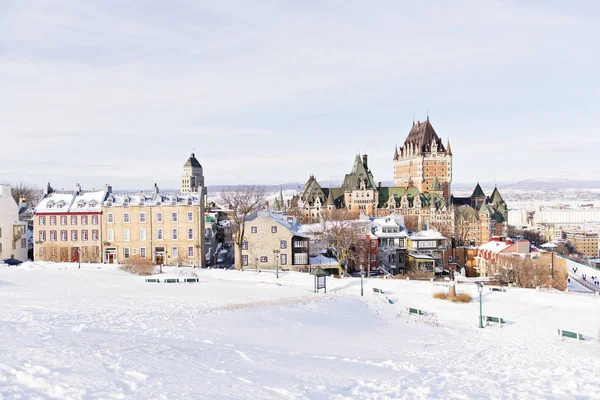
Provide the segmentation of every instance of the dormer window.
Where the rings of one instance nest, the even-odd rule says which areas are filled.
[[[93,200],[89,202],[89,206],[91,207],[95,207],[97,206],[97,202]]]
[[[53,208],[55,206],[55,202],[53,201],[49,201],[46,206],[48,207],[46,208]]]
[[[177,198],[175,197],[174,196],[171,200],[172,205],[176,205],[177,201]]]
[[[123,200],[123,206],[128,206],[129,204],[129,198],[127,197],[126,196]]]
[[[190,196],[187,200],[187,203],[190,207],[192,204],[192,199]]]
[[[85,202],[83,201],[79,201],[77,206],[79,207],[77,208],[83,208],[85,206]]]
[[[145,203],[145,198],[143,197],[141,197],[139,201],[140,206],[141,205],[144,205]]]
[[[61,201],[57,203],[57,207],[60,208],[62,208],[67,204],[63,201]]]

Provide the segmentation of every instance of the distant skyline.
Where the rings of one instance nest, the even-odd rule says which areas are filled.
[[[320,181],[339,180],[350,170],[356,153],[366,153],[376,181],[392,181],[394,144],[402,145],[414,120],[425,120],[427,115],[444,144],[450,138],[454,159],[453,182],[518,181],[528,179],[600,179],[596,150],[600,147],[600,84],[597,76],[600,5],[590,0],[575,3],[459,0],[449,5],[394,1],[366,2],[315,1],[301,2],[106,1],[100,2],[7,0],[0,2],[0,180],[70,188],[78,182],[86,189],[110,184],[117,188],[178,187],[183,164],[193,151],[203,166],[206,185],[304,183],[311,173]]]

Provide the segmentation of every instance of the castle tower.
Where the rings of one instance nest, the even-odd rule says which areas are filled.
[[[429,192],[434,191],[442,194],[447,203],[450,199],[452,176],[452,155],[449,140],[446,148],[434,129],[427,116],[427,120],[414,122],[404,143],[400,149],[395,148],[393,160],[394,168],[394,184],[398,187],[415,187],[422,192]]]
[[[204,183],[203,170],[201,165],[195,157],[193,152],[184,165],[183,170],[181,184],[181,192],[185,193],[190,192],[198,192],[200,187],[204,187]]]

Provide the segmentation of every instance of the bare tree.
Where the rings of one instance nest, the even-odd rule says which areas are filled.
[[[35,187],[24,182],[20,182],[11,186],[12,195],[16,203],[19,204],[22,198],[27,205],[31,207],[35,206],[39,202],[43,195],[43,192]]]
[[[420,230],[419,221],[419,216],[417,215],[404,215],[404,224],[407,230],[415,232]]]
[[[242,269],[242,245],[245,235],[245,226],[246,220],[250,214],[260,209],[264,203],[265,199],[265,188],[253,185],[251,186],[242,186],[226,188],[221,191],[219,202],[231,211],[232,225],[232,235],[234,243],[235,257],[235,264],[237,269]]]
[[[455,216],[454,221],[454,232],[458,247],[467,244],[469,234],[475,227],[475,225],[478,221],[477,213],[474,209],[468,206],[461,206],[455,208],[454,212]]]
[[[323,214],[323,221],[312,229],[310,233],[313,237],[315,244],[328,251],[332,254],[347,274],[349,267],[368,263],[368,253],[369,245],[366,239],[366,232],[364,230],[364,221],[349,219],[349,215],[343,210],[334,210]]]

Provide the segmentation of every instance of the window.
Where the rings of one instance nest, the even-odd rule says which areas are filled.
[[[96,246],[92,247],[92,256],[96,259],[98,258],[100,253],[99,248],[99,246]]]
[[[55,230],[51,230],[49,236],[50,236],[49,238],[51,242],[56,241],[57,241],[57,231]]]
[[[162,214],[161,212],[157,212],[156,215],[156,222],[158,223],[162,223]]]
[[[377,241],[376,240],[372,240],[371,243],[371,248],[375,248],[377,244]]]
[[[295,241],[294,242],[294,248],[297,248],[308,247],[308,241],[305,241],[297,240]]]
[[[377,260],[376,258],[376,254],[371,254],[370,256],[370,260],[371,262],[375,262]]]
[[[194,238],[194,229],[192,228],[188,228],[187,233],[187,239],[189,240],[193,240]]]
[[[77,225],[77,216],[71,216],[71,225]]]
[[[39,225],[45,225],[46,223],[46,217],[44,216],[40,216],[39,219]]]
[[[82,230],[81,233],[81,240],[86,241],[88,240],[88,231],[86,230]]]
[[[193,246],[189,246],[188,249],[188,258],[193,258],[194,256],[194,248]]]
[[[130,241],[130,229],[124,229],[123,232],[123,240],[126,241]]]
[[[141,247],[139,251],[140,257],[141,258],[146,258],[146,249],[145,247]]]
[[[287,241],[285,240],[280,240],[280,248],[282,249],[286,249],[287,247]]]
[[[93,231],[92,229],[92,240],[95,241],[99,240],[99,230],[94,229]]]
[[[187,215],[187,221],[189,222],[193,222],[193,212],[188,212]]]
[[[98,225],[99,221],[99,219],[97,215],[93,215],[92,218],[92,224],[94,225]]]
[[[61,241],[67,241],[67,231],[65,230],[61,230]]]
[[[261,256],[260,258],[260,262],[263,263],[267,263],[268,261],[268,257],[266,256]]]
[[[455,258],[455,261],[458,262],[460,261],[460,256],[457,255]]]
[[[273,233],[277,233],[277,226],[271,226],[271,232]]]
[[[247,250],[248,248],[248,243],[247,241],[243,241],[241,246],[242,250]]]
[[[172,240],[178,240],[178,230],[177,228],[173,228],[172,231]]]
[[[448,259],[449,262],[452,262],[453,257],[451,256],[449,256]]]
[[[125,247],[124,249],[123,247],[123,253],[124,259],[129,259],[130,257],[130,249],[129,247]]]
[[[136,255],[137,253],[137,248],[133,248],[133,255]]]
[[[295,253],[294,256],[294,265],[299,265],[308,264],[308,254],[306,253]]]
[[[146,241],[146,230],[145,228],[141,228],[139,233],[139,237],[140,241]]]
[[[287,265],[287,254],[280,254],[280,264],[283,265]]]
[[[88,223],[88,216],[81,216],[81,224],[83,225],[87,225]]]
[[[257,233],[257,228],[256,226],[252,226],[251,229],[251,233]]]
[[[56,216],[50,216],[50,225],[56,225],[57,221],[56,218]]]
[[[178,247],[172,247],[171,254],[173,259],[176,260],[179,256],[178,251]]]
[[[130,223],[130,213],[124,213],[123,216],[123,222],[127,224]]]
[[[107,216],[107,223],[111,224],[114,223],[114,214],[112,213],[108,213]]]
[[[159,240],[163,240],[163,230],[161,229],[157,229],[156,234],[156,239]]]
[[[178,213],[176,212],[172,212],[172,222],[178,222]]]
[[[76,230],[72,230],[71,233],[71,241],[77,241],[78,233]]]
[[[247,266],[248,264],[248,255],[242,255],[242,264],[243,266]]]
[[[107,234],[107,240],[110,242],[114,241],[114,230],[112,229],[108,229]]]
[[[145,212],[141,212],[139,215],[139,222],[142,223],[146,223],[146,214]]]
[[[85,258],[89,257],[88,256],[88,247],[81,247],[82,252],[82,256]]]

